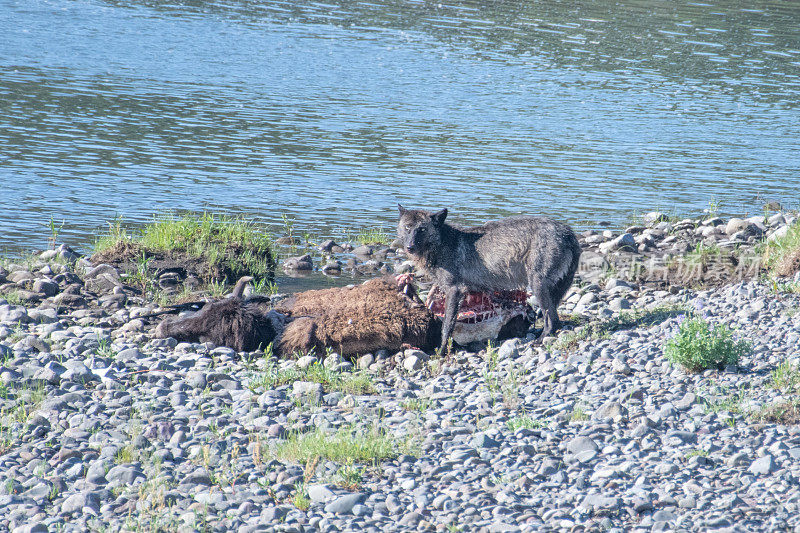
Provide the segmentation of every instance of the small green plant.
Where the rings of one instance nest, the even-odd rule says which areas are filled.
[[[737,391],[735,392],[717,387],[715,392],[701,396],[705,406],[706,413],[727,413],[733,415],[740,415],[744,413],[743,405],[748,398],[746,391]]]
[[[285,213],[282,213],[281,217],[284,225],[284,229],[287,237],[294,243],[295,238],[294,235],[294,218],[289,216]]]
[[[226,294],[227,290],[227,285],[226,280],[219,281],[213,280],[208,283],[207,287],[207,291],[210,296],[214,298],[222,298]]]
[[[116,464],[132,463],[136,461],[137,455],[135,449],[130,445],[126,445],[117,451],[114,457]]]
[[[584,409],[583,405],[576,403],[573,408],[572,412],[569,419],[571,421],[577,421],[577,422],[589,420],[589,416]]]
[[[512,432],[522,428],[529,429],[538,429],[547,427],[546,423],[533,417],[526,413],[507,420],[507,426]]]
[[[371,244],[388,244],[390,241],[389,233],[382,227],[376,227],[372,228],[361,228],[352,240],[364,245]]]
[[[102,357],[111,358],[111,359],[115,358],[117,353],[112,347],[112,342],[110,338],[106,337],[102,338],[98,335],[97,339],[98,341],[98,347],[96,350],[97,355]]]
[[[0,298],[1,297],[6,300],[8,304],[13,305],[23,305],[24,301],[18,291],[12,291],[4,294],[0,294]]]
[[[338,485],[348,490],[354,491],[358,489],[362,483],[364,472],[363,468],[355,465],[349,462],[339,468],[334,478],[334,482]]]
[[[706,214],[707,218],[712,218],[716,217],[720,210],[722,206],[722,201],[716,197],[712,197],[708,202],[708,208],[704,210],[705,214]]]
[[[309,509],[311,501],[308,495],[305,483],[300,483],[298,482],[295,486],[295,494],[291,497],[291,502],[298,510],[305,511]]]
[[[771,377],[772,379],[771,384],[772,388],[783,391],[795,391],[800,389],[800,368],[795,364],[788,361],[785,361],[772,371]]]
[[[500,391],[501,385],[501,377],[496,373],[499,360],[498,349],[491,340],[489,340],[483,355],[485,366],[482,373],[484,383],[489,392],[494,393]]]
[[[33,413],[40,407],[46,396],[46,390],[41,384],[36,387],[32,388],[25,386],[14,391],[15,400],[13,406],[3,407],[0,411],[0,421],[5,419],[9,422],[16,422],[21,424],[25,424]],[[10,392],[5,393],[10,395]]]
[[[668,360],[683,367],[690,372],[700,372],[707,369],[737,364],[740,358],[751,350],[750,342],[735,339],[733,331],[725,324],[712,324],[702,317],[694,317],[688,318],[684,316],[679,318],[678,332],[668,340],[664,347],[664,353]]]
[[[149,278],[148,270],[151,259],[143,249],[140,254],[136,256],[135,266],[135,270],[126,274],[126,278],[127,280],[140,288],[142,295],[146,297],[149,288],[153,285],[153,280]]]
[[[2,416],[0,416],[0,455],[5,454],[13,445],[15,439],[11,429],[2,422]],[[1,415],[5,413],[0,413]]]
[[[712,258],[719,258],[722,254],[722,249],[715,244],[707,244],[700,242],[695,248],[695,249],[687,253],[683,258],[684,263],[691,266],[704,265],[708,264]]]
[[[433,404],[432,400],[428,398],[412,398],[401,403],[401,407],[407,411],[414,411],[423,412],[428,410]]]
[[[788,277],[794,275],[800,268],[800,220],[791,225],[786,234],[778,238],[774,238],[766,241],[762,248],[763,265],[769,273],[770,276]]]
[[[374,393],[375,389],[372,377],[367,373],[362,371],[354,372],[336,372],[319,363],[314,363],[304,370],[297,367],[288,369],[279,369],[273,359],[265,356],[266,364],[265,370],[251,380],[249,388],[254,392],[273,389],[278,386],[299,381],[310,381],[322,384],[327,391],[339,391],[349,394],[357,395]]]
[[[699,449],[695,448],[697,449],[690,450],[686,452],[685,457],[687,460],[693,457],[699,456],[702,457],[707,457],[710,455],[707,451]]]
[[[55,248],[58,237],[66,221],[62,220],[59,226],[51,214],[49,222],[45,225],[50,229],[50,236],[49,241],[52,249]]]
[[[270,281],[266,278],[262,278],[252,282],[253,292],[254,294],[271,295],[277,294],[278,290],[278,287],[276,283]]]
[[[362,463],[373,464],[385,459],[395,457],[404,451],[404,443],[399,442],[382,430],[376,427],[367,429],[352,426],[340,428],[332,434],[320,429],[307,433],[294,433],[283,443],[278,446],[275,454],[280,458],[287,459],[300,463],[306,463],[314,458],[321,458],[344,464]]]

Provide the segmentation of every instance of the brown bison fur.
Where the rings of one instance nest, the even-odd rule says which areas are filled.
[[[428,350],[436,345],[441,334],[440,324],[415,294],[407,295],[392,276],[370,280],[361,285],[353,287],[308,291],[298,294],[279,305],[275,310],[293,317],[292,322],[287,325],[278,343],[278,353],[286,354],[315,351],[320,354],[329,346],[344,355],[373,352],[378,349],[398,350],[405,344]]]
[[[280,332],[280,327],[272,313],[267,313],[263,307],[257,303],[244,300],[237,296],[208,303],[197,313],[188,317],[166,319],[157,326],[155,333],[157,337],[171,337],[183,342],[210,342],[220,346],[227,346],[238,351],[254,351],[271,343]]]

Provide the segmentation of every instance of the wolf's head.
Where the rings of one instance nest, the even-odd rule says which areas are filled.
[[[429,252],[437,250],[441,243],[441,230],[448,212],[446,208],[437,212],[429,212],[421,210],[407,209],[398,204],[400,214],[397,231],[398,238],[408,253],[415,256],[426,256]]]

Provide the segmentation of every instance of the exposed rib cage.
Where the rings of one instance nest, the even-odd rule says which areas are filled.
[[[456,321],[469,324],[476,324],[503,314],[507,316],[512,316],[525,313],[527,304],[528,292],[519,290],[515,291],[469,292],[463,300]],[[445,295],[438,287],[431,290],[427,298],[428,308],[438,317],[443,318],[445,310]]]

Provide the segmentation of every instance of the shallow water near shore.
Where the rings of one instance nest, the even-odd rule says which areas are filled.
[[[453,219],[467,224],[516,213],[553,215],[584,229],[605,221],[622,226],[632,213],[656,209],[690,215],[718,201],[720,214],[759,214],[768,200],[797,208],[800,171],[800,34],[795,30],[800,8],[781,2],[733,2],[722,5],[594,2],[581,8],[565,4],[377,2],[210,2],[74,1],[4,1],[0,15],[11,22],[0,45],[0,249],[12,252],[46,246],[48,220],[65,221],[59,240],[90,249],[93,236],[118,214],[133,224],[148,222],[156,212],[213,210],[252,217],[281,235],[283,214],[292,217],[298,230],[334,238],[354,229],[381,226],[391,233],[398,201],[410,206],[451,207]]]

